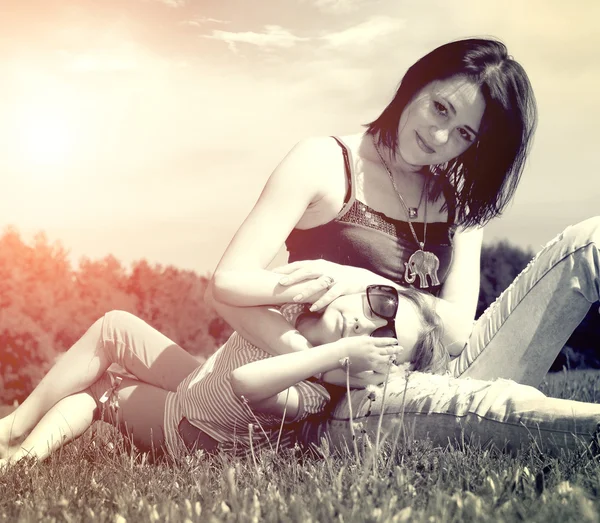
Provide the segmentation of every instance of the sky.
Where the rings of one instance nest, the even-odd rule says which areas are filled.
[[[68,249],[74,264],[83,256],[95,259],[111,254],[127,265],[138,259],[210,274],[234,233],[253,206],[273,168],[296,142],[311,135],[352,134],[378,115],[391,98],[406,68],[436,46],[461,37],[490,36],[500,38],[528,73],[538,102],[539,121],[532,151],[515,198],[508,210],[486,228],[485,242],[504,238],[522,247],[537,250],[564,227],[598,213],[600,180],[593,162],[600,140],[600,35],[596,22],[600,17],[598,0],[455,0],[97,0],[0,0],[0,225],[15,227],[28,242],[39,230]]]

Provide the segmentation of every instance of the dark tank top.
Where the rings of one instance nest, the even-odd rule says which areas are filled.
[[[411,286],[437,295],[448,273],[452,260],[452,240],[455,229],[453,222],[454,208],[452,197],[446,193],[449,209],[447,222],[428,223],[425,250],[434,253],[440,261],[437,269],[438,285],[433,285],[430,277],[420,278],[408,271],[405,265],[409,259],[419,248],[406,221],[393,219],[361,202],[355,198],[355,181],[348,148],[338,139],[334,138],[342,149],[348,185],[348,189],[343,208],[335,219],[325,224],[309,229],[293,229],[286,241],[286,246],[289,253],[289,262],[301,260],[322,259],[341,264],[354,266],[367,269],[403,286]],[[412,223],[419,241],[423,239],[423,223]]]

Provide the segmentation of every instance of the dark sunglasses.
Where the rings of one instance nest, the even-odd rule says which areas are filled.
[[[367,302],[373,314],[383,319],[387,320],[387,324],[374,330],[370,336],[373,337],[390,337],[397,338],[397,334],[395,328],[395,320],[398,307],[398,303],[399,299],[397,290],[394,287],[386,285],[371,285],[366,288]]]

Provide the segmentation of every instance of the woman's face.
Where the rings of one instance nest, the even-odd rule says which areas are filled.
[[[425,86],[411,101],[404,110],[400,118],[398,140],[400,157],[409,164],[418,166],[442,164],[457,157],[469,148],[477,139],[486,105],[482,94],[478,86],[462,76],[457,76],[444,80],[435,81]]]
[[[366,293],[361,293],[338,297],[325,310],[321,316],[309,316],[299,322],[297,326],[300,332],[314,345],[318,345],[332,342],[342,338],[354,336],[368,336],[376,329],[385,325],[388,321],[373,314],[368,303]],[[411,361],[415,345],[422,328],[422,323],[416,307],[412,302],[400,294],[395,323],[395,328],[399,344],[402,349],[396,359],[397,363],[403,363]]]

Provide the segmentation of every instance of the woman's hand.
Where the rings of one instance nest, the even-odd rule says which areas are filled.
[[[281,286],[297,285],[298,291],[293,300],[297,302],[312,303],[310,311],[319,311],[328,305],[339,296],[363,292],[368,285],[382,283],[390,284],[389,281],[365,269],[342,265],[321,259],[315,260],[297,261],[271,270],[284,276],[278,281]]]
[[[357,337],[343,338],[335,342],[340,355],[340,365],[343,367],[349,365],[350,372],[355,375],[364,371],[374,371],[382,374],[386,373],[389,366],[394,362],[396,354],[402,350],[395,338],[377,338],[366,336],[355,336]]]

